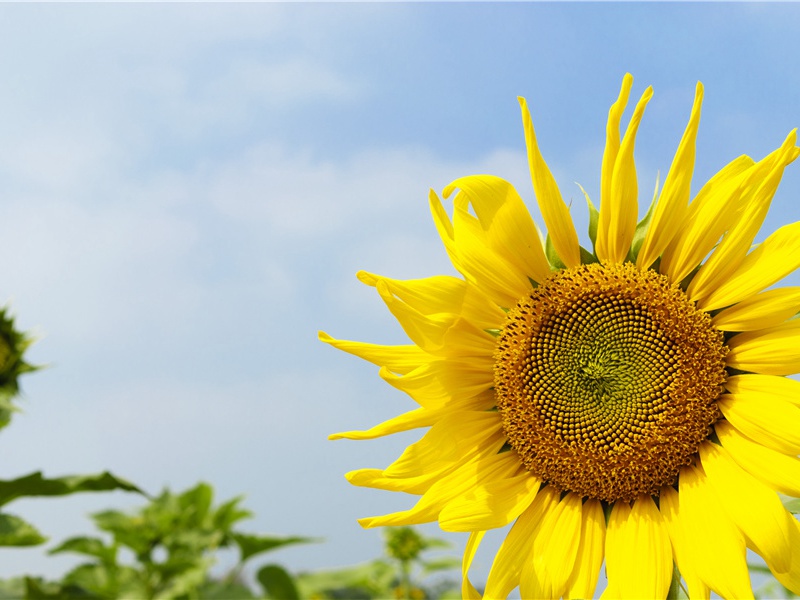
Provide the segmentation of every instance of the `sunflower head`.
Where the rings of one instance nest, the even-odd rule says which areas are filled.
[[[680,573],[691,596],[748,597],[751,593],[744,548],[758,552],[781,583],[800,594],[800,525],[783,507],[776,492],[800,497],[800,383],[786,377],[800,369],[800,288],[769,288],[800,266],[800,223],[787,225],[753,246],[785,167],[800,154],[793,130],[778,149],[758,161],[741,155],[693,193],[691,187],[704,87],[698,83],[688,122],[663,185],[643,219],[638,221],[638,186],[634,157],[635,138],[653,89],[645,89],[622,135],[619,127],[633,84],[628,74],[609,112],[599,185],[599,210],[588,197],[591,249],[581,246],[569,209],[541,153],[525,99],[520,100],[532,185],[548,233],[544,240],[516,190],[507,182],[492,176],[463,177],[445,188],[444,196],[453,198],[452,216],[432,191],[430,200],[434,221],[453,265],[461,276],[402,281],[366,273],[359,277],[378,291],[411,340],[408,346],[387,346],[337,340],[321,333],[323,341],[377,364],[385,381],[410,395],[419,407],[371,429],[334,435],[358,440],[426,426],[431,429],[387,469],[362,469],[347,475],[353,484],[422,495],[411,510],[361,520],[363,526],[400,525],[437,521],[444,530],[471,532],[464,556],[464,597],[479,597],[466,575],[484,531],[514,523],[494,560],[484,592],[487,598],[504,598],[517,586],[524,598],[592,597],[603,562],[609,579],[604,597],[664,598]]]
[[[18,378],[22,374],[36,370],[38,367],[33,366],[26,362],[23,356],[28,347],[34,342],[31,338],[15,329],[13,319],[8,313],[8,309],[0,309],[0,429],[8,424],[12,414],[16,409],[12,402],[19,392]]]

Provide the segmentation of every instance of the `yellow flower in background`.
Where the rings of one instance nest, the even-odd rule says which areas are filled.
[[[454,196],[452,218],[432,191],[430,201],[434,220],[453,265],[464,278],[442,276],[403,281],[363,272],[357,276],[378,292],[413,343],[388,346],[334,339],[321,332],[321,340],[380,366],[380,377],[411,396],[420,407],[365,431],[348,431],[330,438],[368,439],[425,426],[431,429],[386,469],[361,469],[346,475],[351,484],[421,495],[410,510],[360,520],[364,527],[438,522],[445,531],[470,532],[463,563],[464,597],[480,597],[466,575],[484,532],[513,523],[492,564],[483,597],[504,599],[518,585],[523,598],[591,598],[605,560],[608,598],[665,598],[678,567],[691,597],[709,597],[710,589],[727,599],[753,597],[745,557],[746,547],[760,554],[781,583],[800,594],[800,526],[776,494],[800,495],[800,383],[785,376],[800,372],[800,320],[791,319],[800,309],[800,287],[767,289],[800,266],[800,222],[782,227],[756,246],[752,246],[786,166],[800,154],[794,130],[777,150],[757,162],[743,155],[724,167],[689,200],[703,90],[698,84],[692,113],[661,191],[644,219],[637,224],[638,194],[633,152],[637,129],[653,90],[645,90],[621,139],[620,122],[633,81],[626,74],[618,100],[610,108],[602,167],[599,212],[588,198],[593,254],[580,246],[569,210],[540,152],[525,100],[520,99],[533,187],[548,233],[544,241],[519,195],[508,182],[489,175],[457,179],[444,190],[444,197]]]

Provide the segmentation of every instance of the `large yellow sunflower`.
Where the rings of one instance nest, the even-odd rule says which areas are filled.
[[[380,377],[411,396],[420,407],[367,430],[338,433],[331,438],[367,439],[427,426],[431,429],[386,469],[361,469],[346,475],[351,484],[422,495],[410,510],[360,520],[364,527],[438,522],[447,531],[470,532],[463,563],[464,597],[480,597],[466,575],[484,532],[514,523],[494,558],[483,597],[501,599],[518,587],[523,598],[591,598],[604,560],[608,583],[603,598],[665,598],[678,568],[691,597],[708,598],[711,590],[726,598],[752,598],[745,548],[759,553],[780,582],[800,594],[800,524],[783,506],[777,492],[800,497],[800,382],[785,377],[800,370],[800,288],[768,288],[800,266],[800,222],[782,227],[756,246],[752,246],[786,166],[799,155],[794,130],[776,151],[757,162],[743,155],[725,166],[689,200],[703,90],[699,83],[690,118],[661,191],[644,219],[637,224],[638,194],[633,154],[636,131],[653,90],[645,90],[620,141],[620,122],[633,82],[628,74],[609,113],[601,172],[599,212],[589,199],[591,252],[581,247],[567,206],[541,154],[524,98],[520,102],[533,187],[548,233],[544,240],[516,190],[505,180],[485,175],[460,178],[445,188],[444,197],[455,195],[452,220],[433,191],[429,197],[434,220],[453,265],[464,278],[445,276],[403,281],[363,272],[357,276],[377,291],[410,338],[410,345],[389,346],[337,340],[321,332],[321,340],[380,366]]]

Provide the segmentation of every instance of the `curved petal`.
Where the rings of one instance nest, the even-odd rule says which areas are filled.
[[[750,157],[740,156],[715,174],[701,189],[689,206],[683,226],[662,253],[659,270],[674,282],[680,282],[694,270],[715,246],[720,238],[737,216],[738,200],[738,189],[744,177],[744,173],[755,164]]]
[[[727,420],[740,431],[758,443],[789,455],[797,455],[800,451],[800,408],[777,397],[762,392],[758,393],[724,394],[718,398],[718,406]]]
[[[679,481],[679,518],[683,525],[682,530],[685,537],[688,560],[693,565],[695,571],[705,584],[722,597],[740,599],[753,598],[749,574],[745,558],[746,554],[744,538],[736,526],[721,508],[716,494],[710,486],[703,471],[693,467],[686,467],[681,470]]]
[[[609,202],[605,198],[601,199],[596,252],[602,263],[616,263],[623,262],[628,254],[635,231],[638,212],[638,185],[634,159],[635,137],[646,106],[653,94],[652,88],[648,87],[643,94],[634,111],[617,155],[612,174]]]
[[[439,516],[439,525],[443,531],[466,532],[491,529],[503,527],[513,521],[531,504],[542,482],[523,469],[521,473],[507,479],[481,483],[464,495],[454,499],[444,506]]]
[[[505,313],[487,298],[474,286],[459,278],[447,276],[440,276],[411,280],[397,280],[361,271],[356,276],[365,284],[376,287],[379,281],[383,283],[390,293],[415,310],[426,316],[441,313],[460,315],[482,329],[501,327],[505,320]]]
[[[606,546],[606,566],[610,587],[618,590],[620,598],[640,599],[645,598],[665,598],[671,582],[672,568],[672,550],[666,525],[658,509],[650,496],[642,496],[634,502],[632,509],[626,502],[617,501],[614,505],[607,525]]]
[[[689,203],[691,182],[694,168],[696,139],[703,97],[703,86],[699,81],[696,86],[695,98],[690,118],[667,176],[654,213],[637,258],[637,265],[641,270],[650,267],[684,225]]]
[[[570,575],[574,567],[581,535],[582,513],[581,497],[573,493],[569,493],[558,502],[559,493],[551,492],[556,500],[545,512],[533,534],[532,547],[527,561],[523,564],[520,581],[520,593],[523,598],[559,598],[564,594]]]
[[[568,207],[564,202],[556,182],[540,152],[530,114],[525,98],[517,97],[521,108],[529,166],[534,190],[546,227],[558,256],[568,268],[576,267],[581,264],[579,240]]]
[[[786,139],[780,149],[771,154],[748,171],[741,185],[737,188],[736,195],[746,202],[739,217],[707,260],[695,275],[687,289],[687,294],[692,301],[697,301],[700,308],[705,308],[705,303],[709,295],[722,285],[734,274],[741,264],[762,224],[786,166],[796,158],[800,150],[795,147],[797,130],[793,130]]]
[[[506,598],[513,589],[519,585],[523,566],[529,561],[535,533],[544,515],[552,509],[558,501],[558,494],[548,485],[539,493],[531,504],[520,516],[512,527],[496,554],[487,580],[484,597],[488,599],[495,599]]]
[[[790,521],[791,525],[790,530],[790,537],[792,550],[791,555],[791,565],[788,571],[784,573],[778,572],[770,567],[771,572],[782,585],[791,591],[796,595],[800,595],[800,524],[793,517]]]
[[[621,118],[627,104],[633,81],[631,74],[625,73],[618,98],[609,111],[606,133],[606,142],[602,161],[601,178],[601,207],[595,244],[595,253],[603,261],[608,255],[608,238],[609,224],[611,217],[611,194],[613,173],[620,147],[620,124]],[[608,207],[605,212],[601,209],[604,205]]]
[[[564,595],[569,598],[592,598],[596,588],[599,574],[604,558],[605,536],[606,528],[604,515],[601,503],[597,500],[589,499],[583,504],[581,518],[582,520],[580,538],[573,571],[568,581]]]
[[[401,456],[383,471],[386,476],[400,478],[417,476],[426,473],[440,471],[455,463],[461,463],[477,450],[486,450],[495,444],[502,426],[500,416],[494,411],[478,412],[459,412],[448,415],[437,422],[431,428],[420,440],[406,447]]]
[[[535,225],[522,199],[510,183],[500,178],[486,175],[463,177],[454,181],[443,192],[443,196],[448,198],[457,187],[461,192],[456,196],[456,208],[463,207],[463,211],[456,211],[454,218],[455,241],[460,250],[459,216],[468,215],[466,204],[472,205],[477,217],[478,226],[474,237],[482,239],[487,248],[500,257],[524,280],[530,278],[540,282],[550,275],[550,268]]]
[[[702,309],[709,311],[728,306],[746,299],[772,285],[800,267],[800,222],[782,227],[776,231],[746,257],[734,274],[730,278],[708,294],[702,303]]]
[[[513,454],[506,452],[478,458],[471,460],[454,471],[438,479],[424,494],[412,509],[381,516],[359,519],[359,523],[366,528],[382,526],[411,525],[429,522],[436,520],[443,506],[455,498],[466,493],[479,483],[511,478],[519,467],[519,459]]]
[[[787,572],[790,566],[791,548],[789,537],[789,514],[782,505],[776,493],[740,468],[725,449],[707,440],[699,448],[701,462],[710,484],[717,492],[717,496],[722,507],[728,514],[744,536],[748,546],[760,554],[770,567],[780,572]]]
[[[724,386],[730,393],[739,395],[746,394],[762,394],[778,398],[800,407],[800,381],[780,376],[756,374],[743,374],[731,376],[727,379]]]
[[[712,319],[712,325],[724,331],[751,331],[773,327],[779,324],[800,312],[800,287],[784,287],[761,292],[717,313]]]
[[[674,560],[683,578],[687,584],[690,598],[701,598],[706,600],[710,599],[710,589],[696,573],[695,567],[690,558],[683,529],[683,522],[680,515],[680,505],[678,492],[670,486],[664,486],[661,491],[659,498],[659,507],[668,531],[672,547]]]
[[[800,321],[792,320],[779,325],[766,329],[743,333],[733,336],[728,343],[729,351],[726,361],[728,366],[744,371],[770,375],[788,375],[800,372]]]
[[[471,534],[466,545],[462,562],[462,598],[465,600],[480,600],[481,596],[477,589],[473,586],[468,577],[468,572],[481,541],[486,531],[474,531]]]
[[[472,358],[468,360],[455,359],[433,360],[404,375],[397,376],[384,367],[379,370],[379,376],[390,385],[406,393],[423,407],[431,409],[442,407],[451,403],[459,403],[482,393],[491,388],[493,384],[492,357],[488,356],[483,359]]]
[[[771,488],[788,495],[800,498],[800,459],[777,451],[755,442],[737,430],[730,422],[720,421],[715,426],[715,431],[722,445],[742,468]]]
[[[442,406],[430,409],[422,407],[399,415],[372,427],[367,430],[353,430],[329,435],[329,440],[346,439],[359,440],[372,439],[389,435],[395,433],[423,427],[428,427],[454,412],[461,411],[488,411],[494,407],[496,403],[495,395],[493,390],[488,390],[475,396],[469,397],[457,402],[450,402]]]
[[[352,354],[379,366],[384,367],[397,374],[405,374],[422,365],[430,359],[429,355],[416,345],[387,346],[344,340],[340,340],[333,338],[325,332],[319,331],[318,336],[319,340],[345,352]]]

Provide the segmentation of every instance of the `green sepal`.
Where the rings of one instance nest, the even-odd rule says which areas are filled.
[[[657,176],[653,198],[646,214],[642,220],[637,223],[628,256],[628,261],[635,263],[647,232],[649,228],[657,203],[659,184],[659,176]]]
[[[687,591],[685,590],[681,581],[681,576],[679,571],[677,565],[673,565],[673,571],[671,583],[666,598],[668,600],[688,600],[689,597]]]
[[[545,246],[545,254],[552,270],[561,270],[566,268],[566,266],[558,255],[554,247],[550,234],[548,233],[546,237]]]
[[[41,544],[47,541],[47,538],[40,533],[33,525],[14,515],[4,513],[0,513],[0,546],[33,546]]]
[[[589,221],[588,234],[593,248],[595,247],[599,220],[599,211],[592,202],[588,194],[582,186],[576,182],[576,183],[582,192],[586,200],[589,213]]]
[[[589,264],[598,263],[599,261],[596,255],[590,252],[586,249],[581,246],[580,249],[580,256],[582,264]]]

